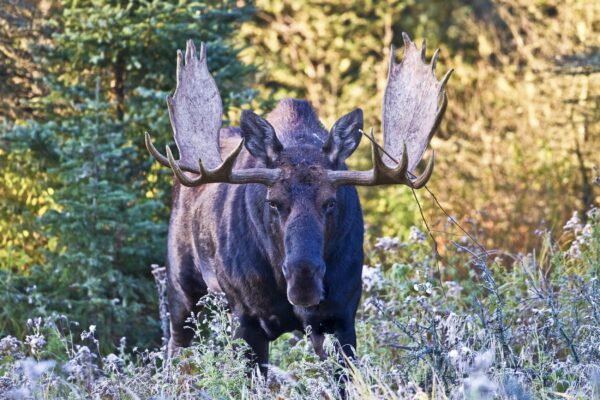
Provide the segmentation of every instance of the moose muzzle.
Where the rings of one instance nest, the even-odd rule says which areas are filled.
[[[318,305],[324,298],[325,294],[323,282],[323,278],[325,273],[325,263],[321,260],[314,260],[307,257],[285,261],[283,268],[283,272],[287,282],[287,298],[290,303],[297,306],[308,307]]]
[[[325,274],[326,266],[322,256],[324,239],[322,234],[323,228],[317,219],[311,217],[309,212],[294,217],[288,224],[285,235],[285,249],[286,255],[283,267],[283,273],[287,283],[287,297],[291,304],[306,307],[318,305],[324,298],[324,286],[323,281]]]

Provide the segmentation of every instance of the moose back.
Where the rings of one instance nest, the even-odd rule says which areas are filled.
[[[269,342],[286,332],[297,330],[309,332],[316,353],[322,358],[326,357],[323,347],[324,333],[333,333],[337,339],[338,349],[351,358],[356,347],[355,316],[361,294],[361,274],[363,262],[363,218],[355,185],[387,185],[400,184],[417,189],[425,185],[431,176],[434,163],[433,153],[421,176],[414,173],[445,111],[447,100],[444,88],[451,71],[439,82],[434,74],[438,50],[429,64],[425,62],[425,42],[419,50],[404,33],[404,57],[400,63],[395,63],[395,50],[392,46],[388,79],[382,110],[383,150],[372,140],[373,169],[366,171],[348,171],[344,162],[356,149],[362,136],[363,112],[357,109],[342,117],[327,132],[306,100],[283,99],[265,119],[250,111],[243,111],[239,128],[221,128],[222,102],[216,85],[207,68],[204,43],[198,55],[192,42],[188,41],[185,55],[177,51],[177,86],[173,96],[166,99],[180,159],[176,161],[168,145],[165,157],[153,146],[150,136],[146,133],[146,146],[157,161],[173,170],[175,177],[168,241],[167,276],[171,334],[168,352],[189,344],[194,333],[185,324],[192,311],[198,312],[198,300],[209,291],[224,292],[232,313],[239,322],[234,335],[245,340],[253,351],[248,355],[266,371]]]

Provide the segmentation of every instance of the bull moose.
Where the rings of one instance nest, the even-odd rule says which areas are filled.
[[[445,86],[452,70],[439,82],[434,73],[439,50],[433,56],[430,64],[425,62],[425,42],[420,49],[404,33],[404,57],[400,63],[395,63],[395,50],[392,46],[382,114],[384,151],[372,142],[372,169],[367,171],[349,171],[344,162],[358,146],[362,136],[363,113],[359,108],[342,117],[327,132],[307,101],[283,99],[266,119],[248,110],[242,112],[240,127],[221,128],[222,102],[216,85],[207,68],[206,47],[202,44],[198,56],[192,41],[188,40],[185,55],[177,51],[177,85],[174,95],[167,97],[168,110],[180,159],[176,161],[168,145],[165,158],[153,145],[148,132],[145,137],[148,150],[158,162],[171,168],[175,175],[168,239],[167,286],[171,324],[169,352],[190,344],[194,331],[185,328],[191,311],[198,312],[198,300],[209,291],[224,292],[232,314],[240,321],[234,335],[250,345],[252,359],[266,373],[269,343],[285,332],[298,330],[309,332],[316,353],[322,358],[326,357],[323,345],[324,333],[334,333],[342,352],[352,358],[356,345],[355,316],[361,295],[361,273],[363,265],[363,217],[355,185],[385,185],[402,184],[412,188],[422,188],[432,176],[434,153],[421,176],[413,174],[442,118],[447,104]]]

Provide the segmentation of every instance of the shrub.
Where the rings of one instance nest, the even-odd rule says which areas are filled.
[[[585,225],[574,219],[565,226],[563,238],[556,243],[544,232],[544,245],[538,252],[523,256],[486,252],[461,240],[454,242],[456,251],[437,262],[431,255],[424,235],[415,228],[406,243],[393,238],[380,238],[368,249],[369,264],[364,266],[364,300],[357,319],[359,346],[357,359],[351,361],[347,373],[351,378],[346,387],[348,398],[365,399],[492,399],[528,399],[558,396],[569,398],[597,398],[600,387],[600,342],[598,270],[600,266],[600,223],[598,210],[591,210]],[[12,398],[34,397],[57,398],[202,398],[295,399],[339,397],[335,356],[321,362],[313,352],[308,337],[286,334],[272,344],[270,373],[266,381],[250,369],[244,357],[245,344],[230,337],[236,322],[229,319],[223,298],[212,295],[201,300],[206,311],[201,315],[192,316],[197,334],[193,345],[169,361],[164,358],[165,349],[145,350],[128,348],[125,337],[109,355],[101,352],[97,334],[103,326],[91,326],[78,337],[73,334],[74,323],[60,315],[28,321],[26,337],[18,339],[10,335],[0,340],[0,396]],[[333,353],[333,338],[328,336],[326,347]]]

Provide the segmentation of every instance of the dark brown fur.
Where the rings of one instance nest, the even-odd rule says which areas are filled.
[[[254,359],[262,366],[268,362],[268,343],[287,331],[311,329],[311,338],[318,356],[325,357],[322,345],[324,333],[333,333],[346,353],[351,356],[356,345],[354,320],[361,292],[361,274],[363,259],[363,220],[357,193],[353,187],[334,188],[326,178],[326,169],[344,169],[344,160],[359,145],[362,114],[359,109],[339,120],[329,133],[324,130],[307,102],[287,99],[281,102],[268,118],[269,123],[252,113],[244,113],[240,128],[228,128],[221,131],[222,153],[227,154],[243,135],[246,146],[237,161],[236,168],[263,166],[280,168],[282,172],[278,181],[270,187],[256,184],[239,185],[213,184],[190,188],[174,183],[173,208],[170,222],[168,249],[168,290],[171,319],[171,333],[170,350],[189,345],[193,331],[183,328],[191,311],[197,311],[196,302],[209,290],[225,292],[232,314],[240,320],[235,336],[245,339],[252,349]]]

